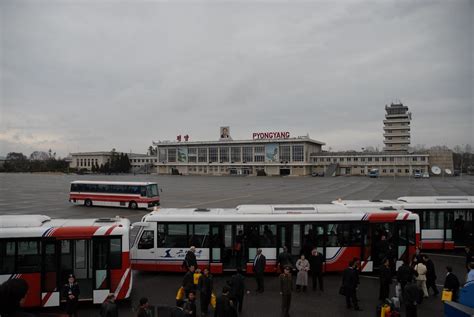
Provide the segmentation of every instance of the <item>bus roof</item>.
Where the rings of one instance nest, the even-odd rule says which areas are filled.
[[[319,205],[241,205],[234,208],[160,208],[144,216],[141,222],[246,222],[250,221],[281,222],[304,221],[326,221],[335,220],[358,221],[363,220],[367,214],[374,213],[379,213],[383,210],[365,208],[358,212],[347,207],[328,204],[323,204]],[[395,213],[400,214],[395,218],[400,219],[408,214],[410,219],[414,219],[418,216],[404,210],[391,211],[386,213],[392,215]]]
[[[69,219],[51,218],[45,215],[0,215],[0,228],[21,228],[44,227],[49,227],[47,228],[56,227],[95,226],[99,227],[100,226],[115,224],[120,225],[126,225],[129,221],[128,219],[119,217],[111,218],[97,218],[75,219]]]
[[[141,186],[157,184],[156,182],[134,182],[114,181],[91,181],[83,180],[79,180],[77,181],[72,181],[71,184],[101,184],[124,185],[141,185]]]
[[[371,207],[376,208],[382,208],[390,206],[397,208],[407,209],[414,208],[445,208],[448,206],[458,208],[474,208],[474,196],[413,196],[409,197],[400,197],[396,200],[345,200],[339,199],[332,202],[333,204],[353,208]]]

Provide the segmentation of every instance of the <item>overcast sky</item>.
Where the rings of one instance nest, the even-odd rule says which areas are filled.
[[[63,156],[76,151],[118,150],[144,153],[152,141],[175,139],[178,134],[190,134],[190,140],[217,140],[220,126],[230,126],[233,139],[250,139],[252,131],[290,131],[293,136],[309,134],[311,138],[325,142],[334,150],[357,149],[370,145],[382,147],[382,123],[385,105],[400,99],[413,113],[412,144],[445,145],[473,143],[473,39],[474,1],[405,1],[249,2],[195,1],[190,2],[90,1],[4,1],[0,3],[1,14],[0,115],[0,156],[12,151],[21,151],[28,155],[34,150],[52,150]]]

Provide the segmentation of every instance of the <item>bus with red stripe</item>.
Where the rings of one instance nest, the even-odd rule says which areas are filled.
[[[394,210],[401,209],[410,211],[419,215],[420,221],[421,238],[419,247],[422,249],[449,250],[456,248],[461,248],[474,245],[474,196],[409,196],[405,197],[400,197],[395,200],[344,200],[340,199],[332,202],[334,204],[350,208],[356,211],[369,208],[389,210]]]
[[[157,183],[149,182],[127,182],[105,181],[81,181],[71,181],[69,200],[73,205],[83,205],[88,207],[97,206],[124,207],[132,209],[143,208],[152,208],[160,205],[160,197]]]
[[[196,248],[195,253],[199,267],[209,267],[212,273],[217,274],[240,267],[250,274],[257,249],[261,249],[266,258],[266,272],[278,272],[277,257],[285,245],[295,260],[302,254],[309,256],[315,247],[325,256],[324,271],[342,271],[354,257],[361,259],[362,272],[371,272],[379,266],[382,260],[381,255],[388,256],[390,252],[397,267],[405,260],[411,259],[419,239],[419,219],[417,215],[407,211],[383,212],[376,210],[365,212],[358,212],[345,207],[328,204],[326,205],[242,205],[235,208],[222,209],[216,208],[169,208],[156,210],[144,216],[141,221],[131,226],[140,228],[131,249],[132,268],[136,270],[178,272],[182,271],[185,256],[191,245]],[[382,246],[382,236],[386,237],[386,250]]]
[[[27,282],[29,287],[24,306],[29,307],[50,307],[59,306],[62,300],[61,290],[67,281],[69,274],[74,274],[80,287],[80,301],[90,301],[101,304],[109,293],[114,293],[117,299],[129,298],[132,287],[131,265],[129,255],[129,239],[130,223],[128,219],[120,218],[84,219],[55,219],[42,215],[1,215],[0,220],[0,284],[9,279],[21,278]]]

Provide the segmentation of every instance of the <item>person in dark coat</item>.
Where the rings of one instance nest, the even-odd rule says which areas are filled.
[[[259,293],[263,293],[264,291],[264,273],[266,265],[266,259],[264,255],[262,254],[262,250],[259,248],[255,257],[253,264],[253,271],[254,271],[257,284],[257,292]]]
[[[349,267],[344,270],[343,275],[342,286],[344,290],[344,294],[346,299],[346,306],[349,310],[353,306],[355,310],[361,310],[359,306],[356,293],[359,281],[357,269],[357,262],[353,260],[349,263]]]
[[[470,263],[474,262],[474,251],[472,246],[467,246],[465,247],[466,257],[466,269],[468,273],[470,270]]]
[[[425,264],[427,269],[426,278],[426,286],[429,293],[430,288],[433,289],[433,295],[436,296],[440,293],[439,292],[436,285],[436,280],[437,278],[434,264],[427,254],[423,255],[423,260]]]
[[[151,311],[149,308],[149,303],[148,298],[144,297],[142,297],[139,302],[140,307],[139,305],[138,311],[136,317],[150,317],[152,316]]]
[[[209,268],[204,268],[203,273],[199,278],[198,287],[200,294],[201,315],[203,316],[207,316],[209,310],[209,306],[213,289],[213,278],[209,271]]]
[[[118,312],[117,305],[115,302],[115,295],[113,294],[109,294],[106,298],[104,302],[102,304],[100,310],[100,317],[118,317]]]
[[[190,291],[187,298],[186,302],[184,304],[183,309],[186,317],[196,317],[197,315],[196,311],[197,309],[195,301],[196,297],[196,295],[194,291]]]
[[[457,301],[459,292],[460,284],[459,280],[456,275],[452,272],[452,266],[448,266],[446,267],[447,273],[444,284],[444,289],[446,289],[450,291],[452,291],[452,301],[458,302]]]
[[[238,311],[240,313],[242,312],[244,296],[245,294],[245,278],[242,273],[243,273],[241,268],[240,267],[236,269],[236,274],[232,275],[229,285],[231,289],[231,294],[235,300],[235,307]]]
[[[66,283],[63,287],[62,293],[64,298],[66,299],[66,304],[65,308],[66,312],[70,317],[74,316],[77,317],[78,301],[80,293],[80,289],[78,284],[77,283],[74,275],[70,274],[68,278],[68,283]]]
[[[189,250],[186,253],[185,258],[183,264],[188,271],[191,266],[195,266],[193,267],[196,268],[198,267],[196,256],[195,253],[196,251],[194,246],[191,246]]]
[[[283,251],[278,255],[277,262],[282,273],[285,266],[290,266],[294,269],[293,260],[291,255],[288,251],[288,249],[285,245],[283,248]]]
[[[402,295],[403,295],[404,289],[408,281],[409,281],[413,280],[414,276],[414,271],[408,264],[406,260],[404,260],[402,265],[399,268],[397,274],[397,281],[400,283]]]
[[[389,259],[385,259],[380,269],[380,273],[379,278],[380,283],[379,300],[384,301],[385,299],[389,298],[389,289],[390,285],[392,282],[392,277]]]
[[[216,306],[214,314],[214,317],[233,317],[237,315],[234,304],[230,297],[230,289],[228,286],[224,286],[222,290],[222,295],[218,296],[216,300]]]
[[[408,280],[406,285],[405,286],[403,294],[406,310],[406,317],[417,317],[417,307],[421,297],[423,297],[421,289],[419,289],[414,280]]]
[[[185,294],[185,298],[187,298],[190,291],[195,291],[194,276],[195,267],[192,265],[191,265],[186,273],[183,278],[182,287],[184,288]]]
[[[282,296],[281,313],[281,317],[290,317],[289,312],[291,303],[291,299],[293,287],[293,283],[292,279],[291,268],[290,266],[285,266],[284,269],[283,273],[279,276],[280,286],[280,295]]]
[[[186,317],[183,306],[184,306],[184,301],[179,301],[175,307],[171,308],[170,313],[170,317]]]
[[[22,279],[11,279],[6,281],[0,285],[0,316],[9,317],[33,317],[34,315],[23,311],[21,307],[25,300],[27,295],[28,289],[28,285],[26,281]]]
[[[320,291],[324,291],[323,284],[323,265],[324,261],[323,254],[319,253],[317,249],[313,249],[311,255],[309,259],[311,273],[312,279],[312,287],[313,291],[315,291],[317,287],[317,283],[319,282],[319,287]]]

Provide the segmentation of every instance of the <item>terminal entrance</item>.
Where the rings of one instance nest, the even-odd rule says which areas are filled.
[[[280,174],[278,175],[283,176],[287,176],[291,174],[291,169],[289,168],[280,168]]]

